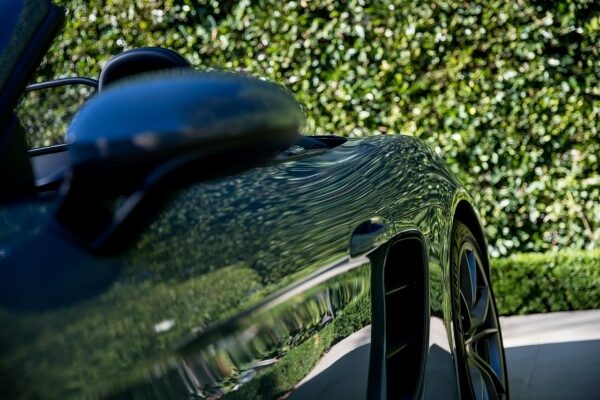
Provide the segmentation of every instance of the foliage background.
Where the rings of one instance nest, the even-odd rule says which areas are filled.
[[[502,315],[527,314],[590,309],[600,309],[600,248],[589,251],[564,250],[557,253],[535,254],[521,254],[499,259],[492,260],[491,269],[498,312]]]
[[[600,151],[600,3],[589,0],[536,1],[532,0],[431,1],[355,0],[290,1],[140,0],[60,0],[67,11],[67,25],[40,70],[37,80],[73,75],[98,76],[103,64],[112,56],[127,49],[145,46],[165,46],[180,52],[198,68],[221,68],[243,70],[278,82],[289,88],[305,108],[308,120],[307,132],[351,136],[406,134],[420,137],[444,157],[473,195],[486,227],[493,257],[515,252],[542,251],[558,247],[593,248],[600,242],[600,175],[597,168]],[[31,133],[31,146],[48,145],[62,140],[61,128],[82,101],[71,104],[67,99],[88,94],[83,90],[72,87],[59,96],[30,95],[25,101],[20,115]],[[39,109],[45,109],[46,128],[40,128]]]

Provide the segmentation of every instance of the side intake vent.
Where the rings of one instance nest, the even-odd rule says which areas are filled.
[[[426,285],[427,279],[426,256],[420,239],[400,239],[393,245],[387,258],[384,269],[385,311],[385,355],[387,391],[387,399],[413,399],[419,395],[424,364],[425,351],[427,344],[427,299],[428,291]]]

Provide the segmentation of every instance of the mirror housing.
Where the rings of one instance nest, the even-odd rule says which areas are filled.
[[[290,93],[275,84],[245,75],[225,72],[198,72],[177,70],[149,74],[117,84],[91,99],[75,117],[67,133],[71,163],[71,168],[61,190],[63,200],[56,214],[56,223],[62,231],[92,252],[103,255],[111,255],[127,249],[167,203],[184,187],[194,182],[221,177],[260,165],[298,140],[304,119],[301,109]]]
[[[159,163],[178,155],[199,151],[205,153],[216,151],[242,151],[245,146],[258,143],[280,149],[290,145],[296,139],[303,120],[302,111],[292,96],[278,85],[244,75],[224,72],[211,72],[203,73],[178,70],[165,73],[149,74],[140,79],[131,79],[105,91],[89,101],[74,119],[67,132],[67,141],[71,143],[69,150],[74,170],[99,165],[118,168],[134,164]]]

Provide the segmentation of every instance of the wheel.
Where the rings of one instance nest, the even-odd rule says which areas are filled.
[[[459,381],[461,399],[508,399],[509,395],[505,359],[500,326],[493,294],[485,268],[486,262],[474,236],[464,224],[455,221],[452,234],[450,280],[451,284],[452,314],[455,354],[455,360]]]

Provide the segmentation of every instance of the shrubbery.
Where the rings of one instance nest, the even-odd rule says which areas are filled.
[[[525,314],[600,308],[600,249],[586,252],[578,251],[565,251],[556,253],[538,254],[521,254],[503,259],[492,260],[492,277],[499,313],[503,315]]]
[[[36,79],[75,75],[98,76],[103,62],[125,49],[144,46],[164,46],[178,51],[199,68],[241,69],[286,85],[304,106],[308,117],[307,132],[359,136],[401,133],[421,137],[446,158],[474,196],[485,223],[493,257],[516,251],[542,251],[558,246],[595,247],[600,239],[600,176],[597,169],[600,150],[600,3],[591,0],[525,1],[484,0],[480,1],[436,0],[425,2],[388,0],[258,1],[175,0],[131,1],[119,0],[61,0],[68,10],[66,27]],[[53,132],[40,131],[30,139],[35,146],[57,141],[56,125]],[[39,109],[23,113],[28,127],[39,119]],[[62,115],[58,109],[51,118]]]

